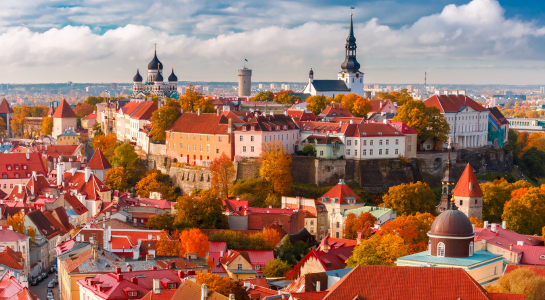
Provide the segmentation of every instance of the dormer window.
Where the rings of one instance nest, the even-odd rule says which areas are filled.
[[[175,289],[176,287],[176,283],[169,283],[168,286],[169,289]]]
[[[7,166],[7,170],[12,170],[12,166],[8,164]]]
[[[251,127],[252,132],[253,131],[255,130],[255,126],[253,124]]]
[[[131,297],[137,297],[138,293],[135,291],[130,291],[129,293],[128,291],[128,296]]]
[[[22,165],[23,169],[26,170],[27,168],[27,166],[26,165]]]
[[[260,270],[260,265],[256,265],[255,268],[255,270]]]

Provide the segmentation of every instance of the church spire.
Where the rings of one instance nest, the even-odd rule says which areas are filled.
[[[445,210],[456,209],[453,200],[452,192],[454,188],[455,181],[453,177],[453,173],[451,169],[450,150],[451,152],[451,140],[450,136],[447,144],[448,151],[447,158],[446,167],[442,181],[441,180],[442,186],[442,191],[441,202],[437,208],[438,213],[439,213]]]
[[[349,34],[346,40],[345,51],[346,51],[345,60],[341,65],[343,72],[352,73],[359,72],[360,65],[357,61],[356,56],[356,50],[357,46],[356,43],[356,39],[354,35],[353,24],[353,14],[351,14],[351,18],[350,25]]]

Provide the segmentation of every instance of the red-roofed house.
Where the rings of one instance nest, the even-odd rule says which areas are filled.
[[[158,105],[152,101],[146,101],[130,118],[130,141],[134,143],[141,144],[138,140],[140,136],[139,132],[141,128],[143,128],[151,119],[153,113],[158,109]]]
[[[396,106],[393,104],[391,100],[370,100],[372,107],[371,111],[369,111],[368,116],[368,117],[375,113],[381,114],[385,113],[389,113],[396,114],[398,113]]]
[[[347,109],[341,107],[342,105],[337,103],[333,105],[335,106],[329,106],[327,107],[320,113],[318,117],[320,117],[325,120],[328,121],[335,117],[354,117],[354,115]]]
[[[97,120],[97,115],[96,111],[82,118],[81,124],[82,128],[89,130],[91,130],[96,122]]]
[[[63,133],[66,129],[70,128],[75,129],[77,126],[77,116],[65,99],[63,99],[61,103],[54,113],[53,116],[53,129],[52,134],[53,138],[57,138],[57,136]]]
[[[13,116],[14,112],[5,98],[0,102],[0,118],[4,119],[3,120],[6,125],[6,133],[7,137],[12,137],[13,133],[13,131],[11,127],[10,121]]]
[[[317,117],[312,112],[308,112],[303,109],[290,109],[287,111],[288,115],[288,116],[292,117],[294,121],[298,122],[307,121],[316,121]]]
[[[42,155],[38,153],[4,153],[0,155],[0,189],[5,193],[9,195],[17,184],[26,184],[34,171],[37,174],[47,174],[42,158]]]
[[[486,146],[487,144],[489,110],[465,95],[465,92],[460,94],[458,91],[454,94],[448,95],[434,95],[423,102],[428,107],[435,107],[439,109],[449,125],[450,129],[448,136],[451,137],[453,142],[457,144],[455,148],[470,148]],[[432,141],[426,141],[423,145],[425,149],[433,149]],[[442,145],[446,149],[446,143]]]
[[[417,153],[418,141],[418,133],[413,129],[404,123],[402,122],[394,122],[389,119],[389,124],[395,128],[399,132],[406,136],[405,143],[405,158],[416,158]]]
[[[201,112],[193,113],[184,112],[166,131],[166,146],[167,156],[174,158],[179,162],[208,166],[214,158],[218,157],[225,153],[228,157],[232,159],[235,151],[234,130],[233,120],[219,114],[199,113]]]
[[[142,107],[144,106],[147,101],[141,100],[137,100],[135,101],[131,101],[122,107],[118,109],[115,115],[116,125],[115,123],[116,129],[117,139],[121,141],[130,140],[131,134],[131,125],[130,121],[132,116]]]
[[[323,204],[317,200],[307,198],[297,197],[288,197],[282,196],[282,208],[300,209],[306,211],[305,218],[305,227],[309,233],[313,235],[318,239],[324,238],[327,233],[328,228],[327,225],[328,214],[327,209],[324,204]]]
[[[3,273],[2,277],[0,280],[0,299],[19,300],[37,300],[38,298],[28,290],[28,277],[24,275],[21,275],[12,270]]]
[[[0,228],[0,247],[12,249],[16,252],[22,254],[22,257],[25,263],[25,269],[28,270],[30,265],[29,251],[30,247],[30,238],[26,235],[19,233],[9,229]]]
[[[304,228],[305,212],[302,210],[296,210],[285,208],[286,209],[264,208],[249,208],[244,211],[246,216],[248,216],[248,230],[260,230],[273,224],[276,223],[281,226],[289,234],[293,234],[297,233]]]
[[[294,268],[290,273],[289,276],[295,279],[310,273],[318,273],[333,270],[344,269],[346,266],[346,260],[351,256],[355,246],[346,246],[335,248],[331,248],[327,237],[322,240],[320,244],[320,248],[311,250]]]
[[[480,220],[482,219],[483,195],[479,184],[470,164],[467,164],[466,168],[458,181],[453,191],[453,196],[457,206],[459,210],[465,213],[469,218],[476,217]]]
[[[106,172],[112,168],[112,167],[108,160],[99,148],[97,148],[90,161],[89,162],[88,166],[98,178],[102,181],[104,181],[106,174]]]
[[[249,250],[245,251],[239,250],[228,250],[228,252],[223,254],[225,255],[220,258],[220,262],[227,272],[228,276],[234,280],[243,280],[263,277],[263,273],[262,269],[264,269],[268,261],[274,260],[274,256],[273,251],[267,250]]]

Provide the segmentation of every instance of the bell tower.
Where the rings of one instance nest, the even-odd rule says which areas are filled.
[[[448,153],[446,167],[442,181],[441,180],[442,186],[442,192],[440,204],[436,208],[437,215],[443,212],[443,211],[451,209],[452,192],[454,189],[455,180],[454,180],[451,168],[450,154],[451,146],[451,141],[450,136],[447,144],[448,146]]]
[[[338,80],[343,80],[347,86],[347,87],[351,89],[351,92],[364,97],[363,81],[364,73],[360,72],[360,65],[356,58],[356,51],[357,47],[356,43],[356,39],[354,35],[353,24],[353,14],[351,14],[351,20],[350,25],[349,34],[346,40],[345,51],[345,59],[341,66],[342,71],[338,73]]]

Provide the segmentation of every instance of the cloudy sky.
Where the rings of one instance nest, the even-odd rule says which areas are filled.
[[[545,5],[542,1],[494,0],[351,0],[250,1],[246,0],[26,0],[22,1],[3,1],[0,13],[0,83],[86,82],[130,82],[138,64],[145,73],[156,43],[159,58],[167,68],[173,64],[179,80],[237,81],[237,68],[242,67],[245,57],[249,61],[248,66],[253,69],[253,81],[307,81],[309,68],[313,68],[317,79],[334,79],[344,58],[344,46],[350,19],[350,6],[354,6],[355,33],[358,46],[358,58],[367,83],[423,83],[425,71],[428,75],[428,84],[457,83],[545,84]]]

